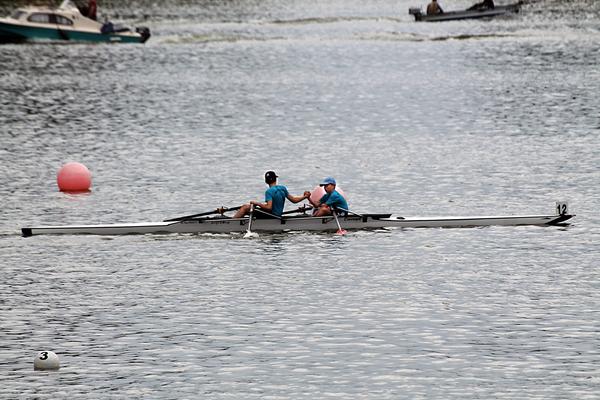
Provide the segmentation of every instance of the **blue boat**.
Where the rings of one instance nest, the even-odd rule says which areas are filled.
[[[150,38],[150,32],[148,28],[140,27],[133,29],[110,22],[101,23],[82,14],[79,9],[71,4],[69,0],[65,0],[58,8],[54,9],[42,7],[31,7],[19,8],[8,17],[0,19],[0,43],[45,40],[58,41],[93,42],[144,43]]]

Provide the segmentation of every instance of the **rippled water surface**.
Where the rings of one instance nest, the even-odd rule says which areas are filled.
[[[600,392],[600,275],[598,271],[600,224],[600,97],[600,7],[594,2],[545,1],[526,4],[520,14],[508,19],[430,24],[413,22],[406,11],[418,1],[274,1],[111,4],[100,11],[129,23],[149,26],[154,35],[146,45],[99,45],[50,43],[0,46],[0,193],[3,217],[0,221],[0,386],[1,398],[456,398],[594,399]],[[252,241],[237,235],[19,236],[22,225],[153,221],[262,198],[262,174],[273,168],[293,194],[312,188],[325,175],[335,175],[355,211],[388,212],[409,216],[551,213],[557,200],[568,201],[575,220],[564,227],[494,227],[478,229],[418,229],[353,232],[344,237],[315,233],[264,234]],[[65,195],[56,189],[56,172],[67,161],[83,162],[93,172],[93,191],[86,195]],[[63,367],[56,373],[33,371],[33,358],[40,349],[57,352]],[[465,8],[470,2],[447,1],[445,9]]]

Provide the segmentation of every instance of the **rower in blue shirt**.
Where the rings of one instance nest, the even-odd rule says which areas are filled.
[[[295,196],[290,194],[285,186],[277,184],[277,179],[278,177],[274,171],[267,171],[265,174],[265,183],[270,186],[265,192],[265,202],[251,201],[240,208],[233,218],[240,218],[246,215],[250,212],[251,205],[257,206],[262,210],[279,217],[283,214],[284,207],[286,198],[293,203],[297,203],[310,197],[310,191],[305,191],[303,195],[299,196]],[[259,217],[268,216],[268,214],[258,212],[255,216]]]
[[[321,216],[332,215],[332,210],[336,210],[338,215],[345,215],[347,210],[349,210],[347,202],[341,194],[335,190],[336,186],[336,182],[334,178],[330,177],[326,177],[320,184],[320,186],[324,187],[326,193],[322,196],[320,200],[316,203],[309,199],[309,202],[317,209],[313,216]]]

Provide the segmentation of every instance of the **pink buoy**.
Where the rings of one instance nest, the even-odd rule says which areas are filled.
[[[91,184],[91,173],[85,165],[75,162],[69,162],[61,167],[57,175],[57,183],[60,191],[67,192],[82,192],[89,191]]]
[[[324,187],[320,186],[316,186],[311,192],[310,200],[314,202],[314,203],[318,203],[321,198],[326,194]],[[335,190],[347,200],[347,198],[345,194],[342,189],[338,186],[337,185]]]

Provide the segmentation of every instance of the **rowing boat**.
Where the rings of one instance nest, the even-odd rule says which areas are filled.
[[[415,17],[415,21],[432,22],[437,22],[470,19],[488,18],[507,15],[520,12],[521,2],[502,6],[497,6],[493,8],[453,11],[429,15],[423,13],[421,9],[417,7],[413,7],[409,8],[409,13]]]
[[[343,229],[352,230],[390,228],[462,228],[494,226],[543,225],[559,225],[570,219],[575,215],[568,214],[566,204],[557,202],[557,212],[552,215],[477,216],[473,217],[402,217],[389,214],[362,214],[350,213],[338,217],[339,223]],[[82,234],[105,235],[140,234],[197,233],[243,233],[248,231],[249,217],[231,218],[223,215],[213,216],[205,216],[203,212],[200,217],[184,217],[158,222],[152,222],[94,225],[35,226],[22,228],[22,235],[26,237],[45,234]],[[314,217],[305,213],[306,208],[295,215],[287,215],[282,217],[260,218],[252,217],[252,231],[265,232],[312,231],[328,231],[335,232],[339,228],[333,216]]]

